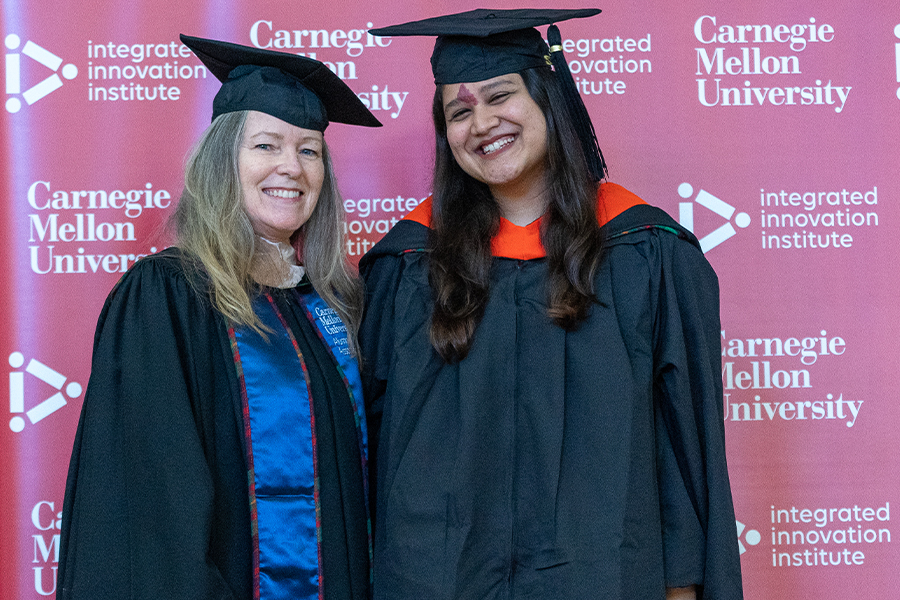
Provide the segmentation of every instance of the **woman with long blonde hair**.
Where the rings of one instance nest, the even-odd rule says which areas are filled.
[[[181,38],[223,83],[213,103],[213,120],[188,159],[184,191],[171,220],[176,246],[138,261],[110,293],[98,323],[91,374],[71,460],[63,512],[57,597],[63,600],[279,598],[318,600],[366,600],[370,595],[371,553],[367,482],[367,443],[355,341],[361,313],[361,287],[349,269],[343,243],[343,208],[323,132],[330,121],[369,126],[380,125],[348,87],[321,63],[303,57],[185,36]]]

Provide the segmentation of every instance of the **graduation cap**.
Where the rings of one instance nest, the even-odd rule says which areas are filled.
[[[483,81],[501,75],[552,65],[562,85],[567,109],[578,132],[591,175],[598,181],[606,175],[606,165],[599,148],[592,123],[572,77],[562,51],[561,34],[554,23],[575,18],[591,17],[600,13],[599,9],[478,9],[370,30],[371,34],[379,36],[437,36],[431,62],[436,85]],[[549,25],[548,33],[549,47],[535,27]]]
[[[179,37],[223,84],[213,101],[213,119],[222,114],[243,110],[254,110],[268,114],[298,127],[324,132],[330,121],[372,127],[382,126],[352,90],[323,63],[303,56],[261,49],[220,41],[182,35]]]

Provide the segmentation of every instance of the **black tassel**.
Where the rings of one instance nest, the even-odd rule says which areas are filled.
[[[548,41],[550,48],[550,57],[555,71],[562,85],[563,94],[566,100],[566,107],[579,136],[591,175],[597,182],[607,177],[607,167],[598,143],[594,127],[569,69],[562,50],[562,42],[559,30],[556,25],[551,25],[548,30]]]

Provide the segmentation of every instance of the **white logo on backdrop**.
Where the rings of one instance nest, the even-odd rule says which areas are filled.
[[[900,42],[895,43],[896,67],[896,79],[899,84],[900,82]],[[900,23],[894,27],[894,35],[900,40]],[[898,87],[897,92],[898,99],[900,99],[900,87]]]
[[[5,79],[6,93],[10,96],[6,102],[6,108],[9,113],[17,113],[22,107],[21,98],[29,105],[33,104],[64,85],[59,73],[65,78],[70,80],[77,76],[78,68],[73,64],[62,64],[64,60],[30,40],[25,43],[20,52],[8,52],[5,57]],[[23,55],[51,70],[54,73],[22,92],[22,59]],[[11,51],[17,51],[21,45],[21,38],[15,34],[8,34],[5,39],[6,48]]]
[[[9,372],[10,408],[10,413],[14,415],[10,421],[10,429],[17,433],[23,431],[26,425],[25,418],[19,415],[24,414],[33,425],[37,423],[65,406],[67,402],[62,392],[65,385],[65,395],[72,399],[76,398],[82,394],[82,387],[79,383],[73,382],[66,383],[67,377],[35,359],[31,359],[24,371],[18,371],[25,363],[25,356],[20,352],[12,352],[9,357],[9,365],[16,370]],[[56,393],[45,399],[27,411],[25,409],[25,377],[26,373],[56,389]]]
[[[31,511],[31,522],[38,533],[32,533],[34,551],[32,564],[41,566],[33,566],[35,592],[41,596],[51,596],[55,594],[57,585],[57,577],[60,549],[60,533],[62,512],[56,512],[54,502],[43,500],[36,503]],[[44,571],[49,566],[48,578],[45,582]]]
[[[737,532],[739,540],[739,548],[740,554],[744,554],[747,550],[744,544],[744,542],[752,546],[758,545],[761,540],[761,534],[756,530],[751,529],[746,531],[746,525],[736,520]],[[743,539],[740,538],[743,534]]]
[[[735,225],[741,228],[745,228],[751,224],[751,218],[746,212],[740,212],[735,217],[733,226],[731,219],[737,209],[706,191],[701,189],[697,194],[693,202],[679,202],[679,223],[684,227],[696,235],[697,233],[694,228],[694,203],[702,206],[727,220],[727,222],[699,240],[704,254],[736,234]],[[678,188],[678,193],[682,198],[687,199],[694,195],[694,188],[688,183],[682,183]]]

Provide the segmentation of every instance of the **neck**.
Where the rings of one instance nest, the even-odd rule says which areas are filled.
[[[300,281],[304,272],[302,267],[297,266],[297,260],[292,247],[284,242],[276,242],[257,236],[254,254],[251,269],[251,275],[257,283],[271,287],[282,288],[294,287]]]
[[[525,226],[540,218],[545,212],[549,202],[549,187],[542,177],[540,181],[531,181],[525,184],[494,186],[489,189],[499,206],[503,217],[517,226]]]

